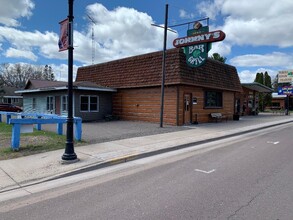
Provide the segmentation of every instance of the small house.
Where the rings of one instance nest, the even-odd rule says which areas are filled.
[[[4,86],[2,87],[0,87],[0,104],[12,104],[17,106],[22,107],[23,103],[23,97],[19,94],[18,94],[14,92],[18,89],[14,87]]]
[[[55,114],[65,116],[67,116],[68,106],[68,83],[59,81],[35,80],[28,80],[24,89],[16,92],[23,95],[23,111],[26,113],[34,113]],[[73,82],[73,115],[76,117],[81,117],[83,121],[94,121],[103,119],[105,115],[112,114],[112,96],[116,91],[116,89],[99,86],[95,83],[89,82]]]

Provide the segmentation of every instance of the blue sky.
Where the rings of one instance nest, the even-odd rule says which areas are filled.
[[[105,0],[101,1],[87,0],[74,0],[74,73],[79,66],[90,65],[94,57],[94,63],[100,63],[125,57],[162,50],[163,44],[163,29],[152,26],[151,24],[164,24],[166,2],[169,6],[169,26],[208,17],[210,22],[210,31],[221,30],[226,33],[226,38],[223,42],[213,43],[213,48],[210,54],[216,52],[227,58],[227,63],[233,65],[237,68],[241,82],[252,82],[257,72],[267,71],[273,79],[279,70],[293,70],[293,27],[292,23],[293,17],[293,0],[287,0],[187,0],[183,1],[177,0]],[[0,12],[0,63],[28,63],[34,65],[51,65],[58,80],[67,80],[67,52],[58,52],[59,22],[68,16],[68,0],[0,0],[1,5]],[[168,32],[168,48],[172,48],[172,42],[174,38],[186,36],[187,25],[173,28],[176,33]],[[94,33],[94,46],[92,46],[92,33]],[[96,24],[92,23],[88,16],[94,20]]]

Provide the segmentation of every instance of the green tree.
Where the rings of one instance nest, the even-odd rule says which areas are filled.
[[[272,83],[271,78],[268,73],[267,71],[264,73],[257,73],[254,82],[256,82],[266,86],[270,88],[272,88]],[[260,110],[264,111],[265,107],[271,105],[272,98],[272,94],[270,93],[260,93],[259,96],[259,106]]]
[[[53,72],[51,66],[47,65],[45,65],[43,72],[43,79],[51,81],[54,81],[55,79],[54,73]]]
[[[211,57],[210,58],[221,62],[224,63],[226,62],[227,58],[222,56],[218,53],[213,53]]]

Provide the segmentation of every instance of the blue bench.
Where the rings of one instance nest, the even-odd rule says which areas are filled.
[[[17,150],[19,149],[20,141],[20,134],[21,126],[24,125],[37,125],[37,129],[41,131],[41,125],[44,124],[57,124],[57,133],[60,135],[64,134],[63,133],[63,124],[67,122],[67,118],[63,117],[57,117],[55,116],[51,118],[13,118],[9,120],[9,123],[13,125],[12,129],[11,146],[13,150]],[[75,139],[79,141],[81,140],[82,132],[82,119],[80,118],[74,118],[75,130]]]

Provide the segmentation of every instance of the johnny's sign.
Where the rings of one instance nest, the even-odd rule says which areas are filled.
[[[173,42],[173,46],[179,48],[179,47],[183,47],[184,48],[184,52],[186,56],[186,61],[189,66],[194,67],[198,67],[205,63],[205,62],[208,57],[208,51],[210,50],[212,42],[216,42],[221,41],[225,39],[225,33],[219,30],[210,32],[208,30],[208,26],[202,27],[202,26],[199,22],[195,22],[194,29],[188,30],[187,35],[188,33],[188,36],[180,38],[176,38]]]
[[[224,40],[225,36],[225,33],[221,31],[215,31],[206,33],[202,34],[199,34],[191,36],[184,37],[175,39],[173,42],[174,47],[178,47],[191,46],[191,45],[204,43],[215,42]]]

